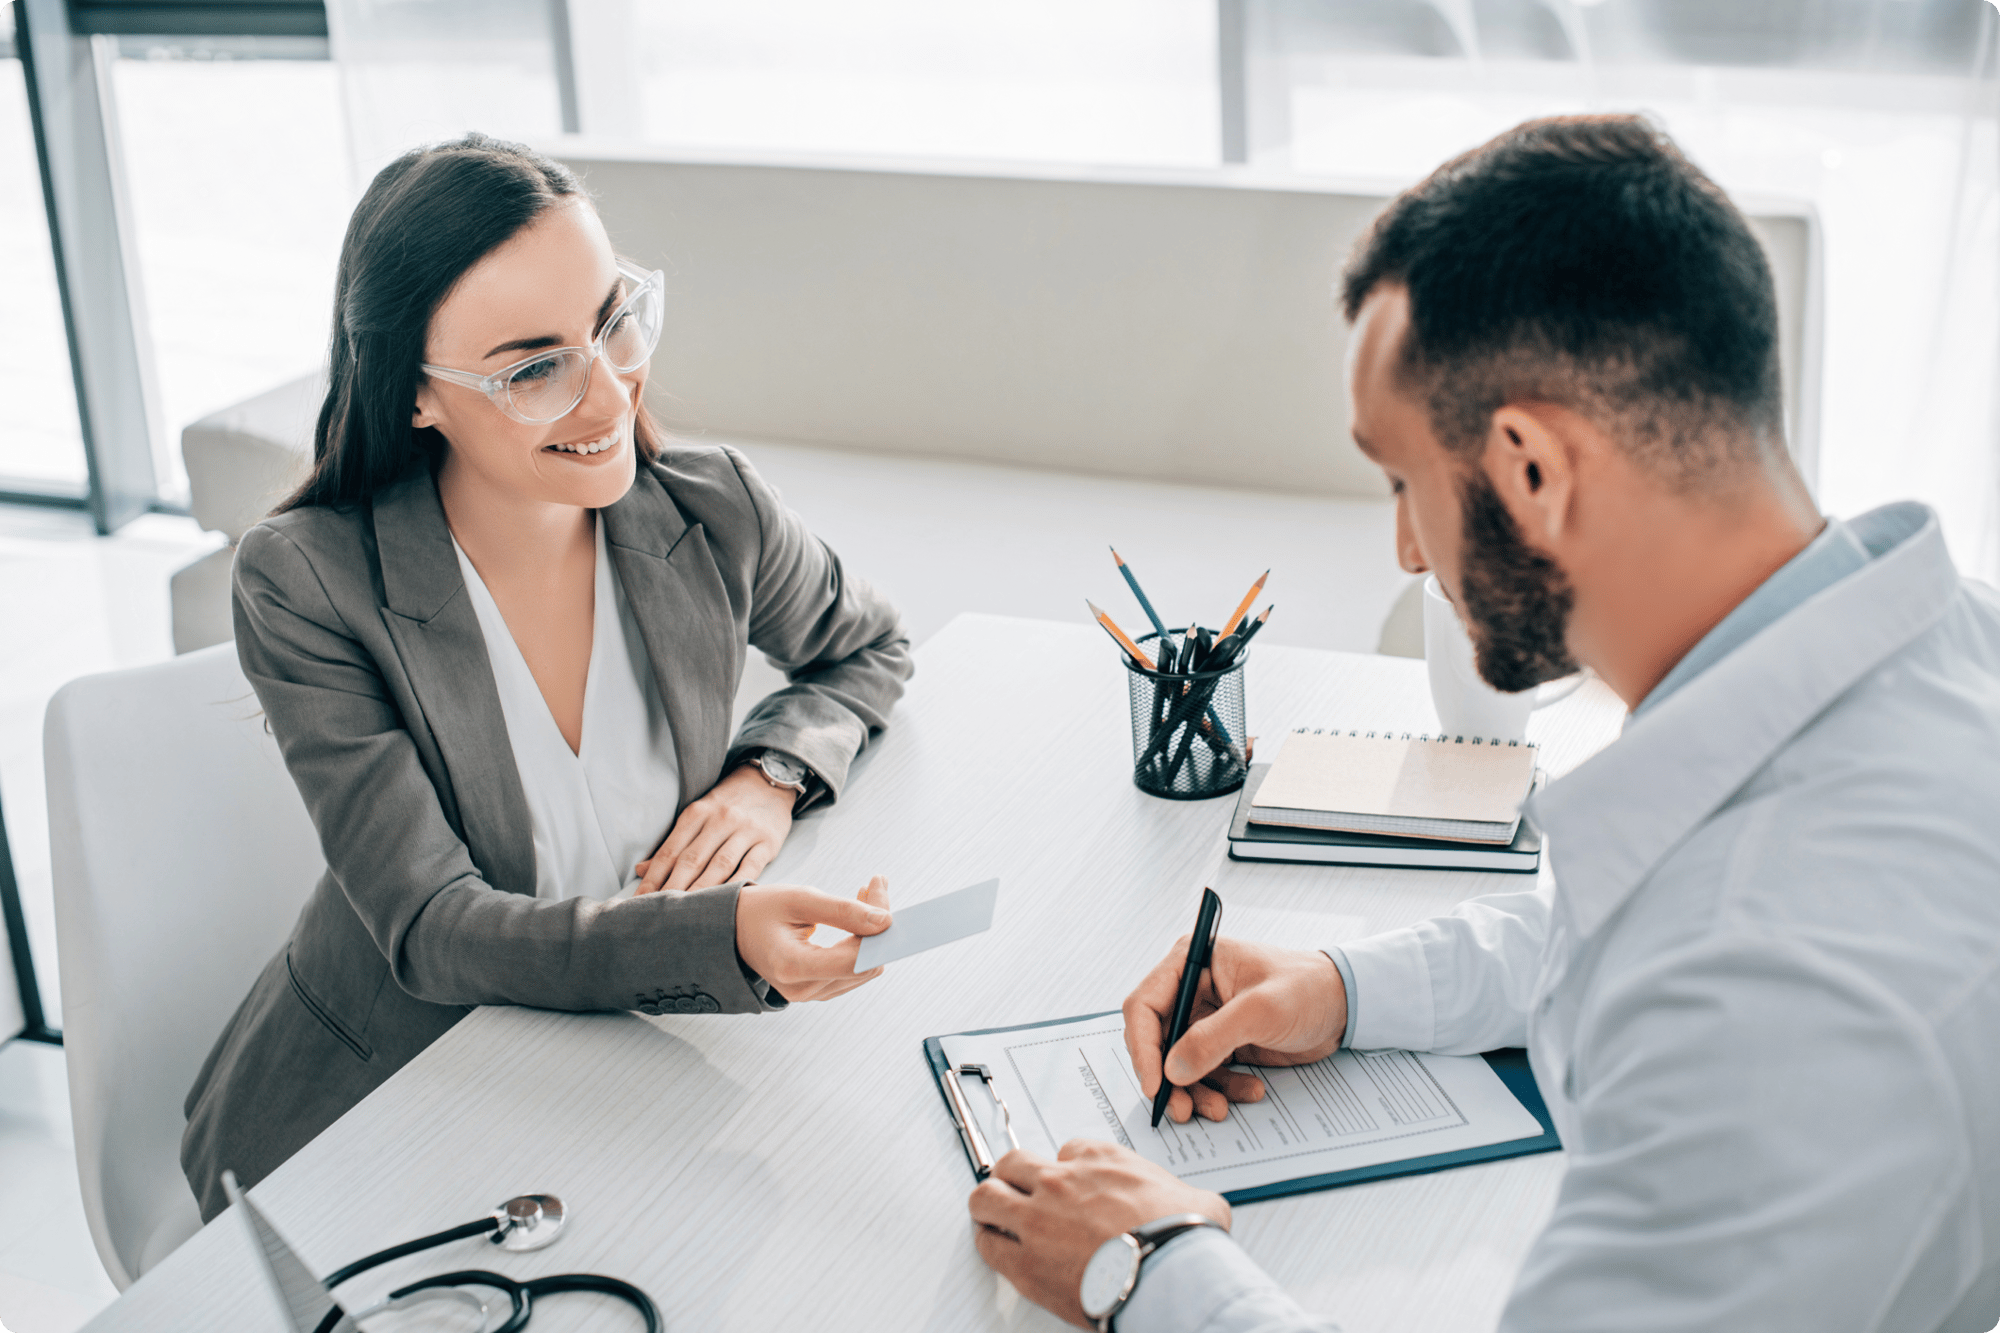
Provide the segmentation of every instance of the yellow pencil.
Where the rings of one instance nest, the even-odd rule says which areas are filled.
[[[1235,630],[1265,585],[1270,573],[1268,568],[1253,584],[1232,615],[1216,636],[1218,641]]]
[[[1149,671],[1156,670],[1154,663],[1150,657],[1118,627],[1110,617],[1087,598],[1085,603],[1095,618],[1120,645],[1138,662]]]

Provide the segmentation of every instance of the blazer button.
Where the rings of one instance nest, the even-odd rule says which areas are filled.
[[[642,994],[635,997],[635,1009],[650,1016],[673,1014],[721,1013],[720,1005],[712,996],[689,987],[683,994],[678,987],[673,993],[658,988],[650,998]]]

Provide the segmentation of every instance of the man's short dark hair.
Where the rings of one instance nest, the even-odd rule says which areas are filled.
[[[1411,320],[1402,356],[1403,381],[1428,403],[1434,431],[1446,447],[1468,455],[1483,446],[1493,412],[1509,401],[1532,398],[1569,405],[1614,435],[1642,464],[1677,486],[1698,485],[1715,467],[1750,461],[1782,448],[1782,398],[1775,291],[1764,254],[1740,212],[1665,134],[1637,116],[1583,116],[1532,120],[1449,162],[1389,204],[1358,244],[1344,275],[1342,304],[1350,322],[1383,283],[1407,288]]]

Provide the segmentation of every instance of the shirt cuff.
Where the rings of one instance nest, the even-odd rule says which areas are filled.
[[[788,1008],[789,1001],[779,993],[772,989],[770,983],[754,971],[742,958],[739,951],[737,958],[739,968],[752,991],[763,1004],[773,1011]]]
[[[1175,1238],[1146,1259],[1133,1297],[1111,1321],[1115,1333],[1294,1333],[1338,1333],[1336,1326],[1308,1315],[1222,1230],[1203,1226]]]
[[[1355,1029],[1358,994],[1352,970],[1344,952],[1337,946],[1321,950],[1335,965],[1343,983],[1345,1020],[1343,1029],[1339,1037],[1339,1045],[1344,1048],[1348,1046],[1347,1033]]]
[[[1418,930],[1405,928],[1374,935],[1344,945],[1333,958],[1348,988],[1349,1012],[1345,1047],[1361,1050],[1397,1049],[1423,1051],[1435,1049],[1435,1006],[1428,962]],[[1363,1009],[1357,1001],[1365,993],[1370,1003]]]

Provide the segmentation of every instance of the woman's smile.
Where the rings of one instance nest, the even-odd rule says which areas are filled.
[[[617,457],[627,434],[622,424],[599,436],[587,439],[554,443],[543,447],[543,452],[554,452],[569,460],[584,464],[601,464]]]

